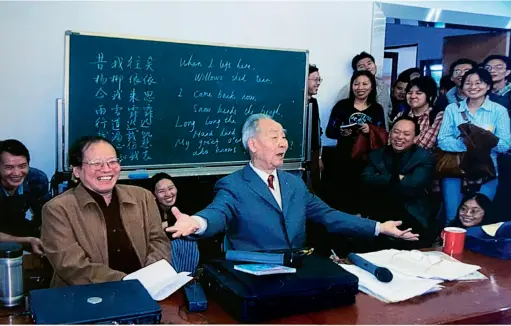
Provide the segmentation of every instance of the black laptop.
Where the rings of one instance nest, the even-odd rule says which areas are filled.
[[[158,324],[161,319],[161,308],[138,280],[122,281],[72,286],[48,289],[34,290],[29,292],[30,309],[34,323],[39,324],[101,324],[105,323],[114,324]]]

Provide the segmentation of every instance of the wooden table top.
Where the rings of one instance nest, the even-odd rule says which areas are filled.
[[[425,324],[440,324],[511,323],[511,261],[494,259],[467,251],[457,259],[467,263],[482,266],[480,272],[487,276],[488,280],[443,282],[445,288],[438,292],[411,299],[402,303],[386,304],[363,293],[357,295],[355,304],[337,308],[287,317],[269,321],[273,324]],[[201,313],[187,313],[184,303],[184,294],[180,291],[160,303],[163,313],[162,323],[192,324],[207,323],[234,324],[238,322],[232,318],[215,302],[208,300],[208,311]],[[23,310],[22,308],[8,309],[0,309],[0,324],[8,324],[31,323],[30,317],[17,315]]]

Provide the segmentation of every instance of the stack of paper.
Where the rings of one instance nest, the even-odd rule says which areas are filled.
[[[392,272],[396,271],[406,275],[431,279],[450,280],[449,281],[458,279],[479,270],[481,266],[466,264],[458,261],[438,252],[423,252],[416,250],[411,251],[390,249],[359,255],[377,266],[389,268]]]
[[[477,272],[480,268],[479,266],[462,263],[440,252],[401,251],[392,249],[358,255],[378,266],[388,268],[393,274],[393,280],[388,283],[384,283],[377,280],[375,276],[364,270],[354,265],[338,264],[359,278],[359,290],[387,303],[398,302],[428,293],[439,291],[443,288],[440,284],[445,280],[472,280],[485,279],[485,276]]]
[[[422,279],[405,275],[399,273],[393,272],[393,280],[388,283],[384,283],[377,280],[375,276],[364,270],[354,265],[338,264],[349,272],[355,275],[359,278],[359,290],[380,300],[387,303],[393,303],[402,301],[431,292],[435,292],[443,288],[439,284],[443,282],[440,280],[436,280]]]
[[[172,266],[165,260],[161,260],[137,271],[125,276],[123,280],[131,280],[135,279],[139,280],[149,293],[154,300],[159,301],[163,300],[194,278],[188,276],[190,272],[182,272],[178,274]]]

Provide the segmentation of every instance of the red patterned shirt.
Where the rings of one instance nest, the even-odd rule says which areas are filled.
[[[427,149],[431,149],[435,147],[437,142],[437,138],[440,128],[444,113],[443,111],[438,112],[432,124],[430,126],[429,119],[429,115],[432,108],[428,109],[430,110],[425,111],[422,115],[417,117],[420,129],[420,133],[415,142],[417,146]],[[410,110],[408,115],[413,118],[415,116],[412,110]],[[397,114],[396,119],[403,115],[403,111]]]

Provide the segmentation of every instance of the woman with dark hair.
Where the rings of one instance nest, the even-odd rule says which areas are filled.
[[[156,173],[151,179],[151,189],[156,199],[162,222],[162,228],[164,231],[167,227],[175,224],[176,220],[170,209],[176,204],[178,191],[170,175],[166,173]],[[181,272],[185,271],[194,274],[199,261],[199,251],[196,241],[183,238],[175,238],[169,237],[172,241],[171,248],[171,261],[174,268],[177,272]]]
[[[358,215],[361,211],[361,202],[359,202],[359,177],[365,167],[365,162],[352,159],[352,153],[356,138],[360,133],[369,134],[371,127],[385,128],[385,118],[382,106],[376,102],[376,82],[372,73],[368,71],[356,71],[351,78],[349,98],[339,101],[332,110],[326,131],[326,136],[337,140],[336,155],[336,171],[329,200],[329,204],[342,211]]]
[[[415,140],[416,145],[423,148],[428,149],[435,147],[437,139],[444,113],[435,111],[433,107],[437,94],[437,87],[435,81],[430,77],[420,77],[410,81],[406,89],[406,98],[409,108],[409,109],[397,115],[397,118],[406,115],[416,119],[420,127],[420,134]]]
[[[486,195],[479,193],[467,195],[463,198],[458,208],[456,217],[452,224],[448,226],[467,228],[474,226],[481,225],[483,221],[487,221],[491,210],[492,202]]]
[[[481,161],[485,155],[489,155],[490,162],[497,172],[497,154],[506,152],[511,145],[510,120],[506,108],[489,100],[488,95],[491,91],[493,84],[492,78],[489,72],[481,68],[473,68],[466,72],[462,79],[461,84],[467,98],[459,103],[452,103],[446,108],[438,137],[438,146],[442,151],[455,153],[466,152],[465,157],[471,156]],[[462,199],[463,194],[469,192],[479,192],[493,200],[498,183],[498,178],[491,175],[476,175],[466,172],[462,178],[447,176],[441,180],[444,205],[446,213],[446,225],[452,223],[456,216],[457,209]],[[484,132],[490,131],[498,140],[497,145],[489,150],[489,154],[480,153],[480,149],[468,140],[477,141],[471,138],[461,137],[459,125],[477,127]]]
[[[69,160],[73,174],[79,181],[78,185],[56,197],[44,205],[42,212],[42,225],[41,238],[46,255],[54,269],[54,273],[51,286],[55,287],[80,284],[99,283],[122,280],[125,276],[155,262],[164,259],[170,262],[169,240],[161,227],[157,206],[151,193],[141,187],[117,184],[121,169],[117,151],[110,141],[100,136],[89,136],[78,139],[69,150]]]
[[[409,82],[413,80],[422,76],[421,70],[419,68],[415,67],[411,68],[409,68],[403,71],[398,75],[398,79],[405,80],[403,81]]]

